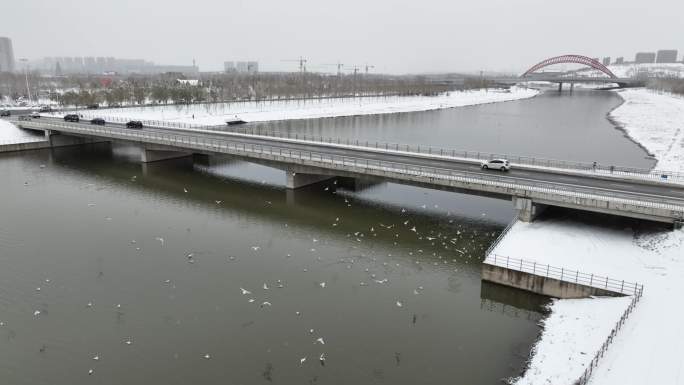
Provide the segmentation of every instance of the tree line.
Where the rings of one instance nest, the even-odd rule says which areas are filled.
[[[75,75],[71,76],[42,76],[36,73],[27,75],[32,100],[48,99],[64,106],[84,106],[94,104],[118,105],[173,104],[255,100],[282,100],[307,98],[406,95],[434,95],[452,90],[482,88],[481,82],[463,81],[459,83],[437,81],[426,76],[405,75],[401,76],[357,74],[335,75],[312,73],[201,74],[196,83],[190,84],[178,80],[188,80],[181,74],[114,76]],[[0,74],[0,97],[7,96],[14,100],[28,96],[25,74]]]

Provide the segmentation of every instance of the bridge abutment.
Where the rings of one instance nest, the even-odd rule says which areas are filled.
[[[515,208],[518,212],[518,217],[520,221],[527,222],[532,222],[542,213],[547,206],[535,203],[531,199],[527,198],[523,198],[514,196],[512,199]]]

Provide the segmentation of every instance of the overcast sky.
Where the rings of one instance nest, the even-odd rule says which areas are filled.
[[[120,58],[143,58],[159,64],[191,64],[194,57],[202,70],[220,70],[225,60],[258,60],[263,70],[296,70],[297,63],[280,60],[307,57],[313,71],[316,64],[341,62],[348,65],[374,64],[378,72],[395,73],[445,71],[520,71],[545,58],[565,53],[632,58],[636,51],[672,48],[684,51],[684,0],[580,0],[560,2],[551,0],[342,0],[336,1],[316,0],[4,0],[0,12],[0,35],[13,39],[15,56],[35,59],[46,56],[112,56]]]

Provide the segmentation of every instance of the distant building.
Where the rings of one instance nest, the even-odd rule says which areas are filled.
[[[4,37],[0,37],[0,72],[13,72],[15,69],[15,61],[11,38]]]
[[[31,67],[42,71],[46,73],[56,73],[57,66],[62,74],[102,74],[106,73],[129,74],[156,74],[172,72],[194,74],[199,72],[199,68],[195,65],[156,65],[152,62],[140,59],[119,59],[112,57],[47,57],[31,63]]]
[[[657,51],[656,63],[676,63],[678,54],[678,50],[661,50]]]
[[[248,64],[246,61],[238,61],[240,62],[236,62],[236,71],[239,73],[245,73],[247,72]]]
[[[199,84],[199,80],[197,79],[176,79],[177,82],[182,85],[198,86]]]
[[[614,64],[619,65],[624,64],[624,57],[617,57]]]
[[[604,57],[602,63],[605,67],[606,66],[610,65],[611,61],[611,58],[609,57]]]
[[[227,73],[235,72],[236,71],[235,62],[231,61],[228,61],[224,62],[224,71]]]
[[[640,52],[636,54],[635,59],[635,63],[638,64],[651,63],[655,63],[656,57],[656,53],[650,52]]]
[[[235,68],[234,70],[239,73],[257,73],[259,69],[259,66],[257,61],[237,61],[239,62],[235,62]]]

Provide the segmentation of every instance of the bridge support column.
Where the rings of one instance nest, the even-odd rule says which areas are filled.
[[[512,200],[515,208],[518,210],[518,219],[524,222],[530,222],[534,221],[539,214],[544,210],[546,206],[534,203],[531,199],[527,198],[516,197],[514,196]]]
[[[334,178],[333,176],[297,172],[290,168],[286,168],[286,187],[289,189],[295,189],[318,183],[322,181]]]
[[[575,83],[571,83],[570,86],[570,90],[571,92],[574,91],[574,87]]]
[[[563,84],[561,81],[558,85],[558,91],[561,92],[562,92]]]
[[[146,163],[179,158],[185,157],[192,156],[192,152],[181,151],[177,151],[165,149],[160,149],[146,146],[142,149],[141,154],[141,162]]]

